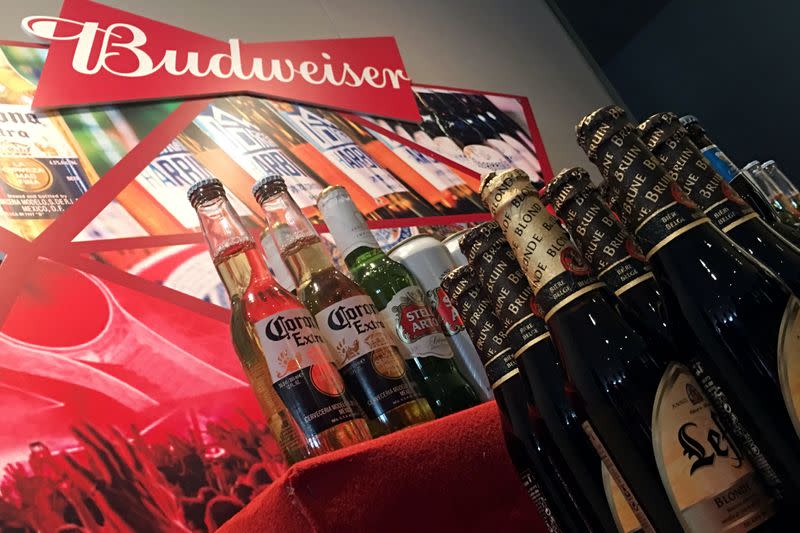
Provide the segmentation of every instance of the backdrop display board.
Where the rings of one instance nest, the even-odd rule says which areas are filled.
[[[368,219],[381,245],[387,248],[420,231],[442,236],[489,217],[476,195],[480,173],[512,166],[527,169],[535,181],[549,178],[551,171],[528,102],[524,97],[420,85],[413,87],[422,122],[412,123],[245,95],[178,101],[156,101],[55,111],[30,108],[48,49],[19,43],[0,46],[0,363],[0,414],[6,422],[0,430],[0,526],[54,530],[66,523],[96,524],[103,520],[123,531],[167,531],[169,522],[178,520],[194,531],[211,530],[285,469],[230,343],[226,294],[218,279],[185,191],[195,182],[215,176],[224,183],[235,207],[255,235],[260,232],[262,214],[250,191],[254,182],[269,174],[283,175],[293,197],[322,232],[326,227],[315,206],[316,195],[329,185],[344,185]],[[292,283],[278,256],[267,249],[268,263],[280,281]],[[342,260],[328,235],[324,233],[334,259]],[[216,501],[212,525],[207,515],[210,499]]]

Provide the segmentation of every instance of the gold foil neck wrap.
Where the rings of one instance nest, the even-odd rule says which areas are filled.
[[[496,186],[496,182],[500,181],[515,180],[527,183],[533,191],[536,191],[528,175],[520,169],[510,169],[498,172],[491,172],[483,176],[481,180],[480,191],[481,199],[485,206],[489,207],[488,203],[489,199],[485,196],[486,191],[494,189]]]
[[[588,274],[588,267],[555,217],[547,211],[530,183],[522,180],[516,173],[499,173],[483,190],[484,200],[504,234],[535,293],[560,274],[567,271],[567,266],[586,271],[584,275]]]

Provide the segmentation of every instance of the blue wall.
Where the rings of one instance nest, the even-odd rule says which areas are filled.
[[[704,0],[671,0],[621,48],[600,65],[635,117],[642,120],[654,112],[665,111],[697,115],[717,143],[737,164],[742,165],[753,159],[774,159],[796,183],[800,183],[800,33],[800,1]]]

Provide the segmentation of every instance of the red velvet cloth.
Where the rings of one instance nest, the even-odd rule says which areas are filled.
[[[222,533],[243,532],[318,533],[343,532],[503,532],[544,532],[544,526],[520,482],[505,450],[496,404],[489,402],[466,411],[297,464],[256,498],[221,529]]]

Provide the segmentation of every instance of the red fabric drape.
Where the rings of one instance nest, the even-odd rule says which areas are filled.
[[[490,402],[466,411],[296,465],[249,504],[220,530],[225,533],[240,532],[320,533],[347,532],[528,532],[544,532],[544,526],[525,492],[505,451],[496,404]]]

